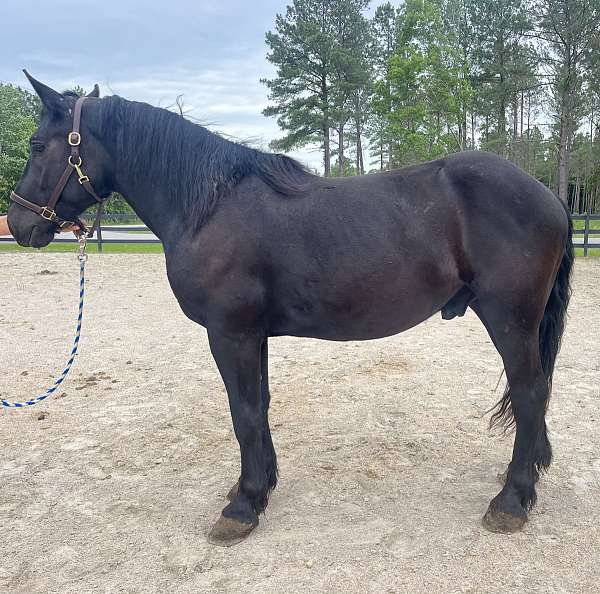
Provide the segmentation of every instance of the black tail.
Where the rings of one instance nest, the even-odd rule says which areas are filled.
[[[552,380],[556,357],[559,351],[564,328],[567,309],[571,294],[570,281],[574,259],[574,251],[572,239],[573,229],[571,216],[567,206],[561,201],[568,220],[568,234],[562,258],[557,275],[546,305],[543,318],[540,325],[539,338],[541,365],[549,387],[547,407],[552,389]],[[497,426],[503,426],[505,430],[512,428],[514,424],[514,419],[511,408],[510,395],[510,386],[507,385],[505,393],[496,406],[490,421],[490,427]],[[537,448],[536,465],[540,470],[549,466],[552,456],[545,426]]]
[[[564,206],[568,221],[568,236],[560,266],[551,292],[548,300],[540,327],[540,352],[543,371],[548,381],[550,392],[552,387],[552,379],[556,357],[559,351],[565,324],[566,313],[571,294],[570,280],[574,258],[574,251],[572,239],[573,229],[571,216],[565,204],[561,202]]]

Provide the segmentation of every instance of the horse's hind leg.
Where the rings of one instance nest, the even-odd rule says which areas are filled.
[[[537,482],[539,478],[539,473],[545,471],[550,465],[552,461],[552,448],[548,437],[546,421],[544,417],[542,432],[541,431],[536,444],[534,456],[534,464],[537,471],[535,478]],[[485,327],[491,339],[500,354],[500,349],[495,337],[493,329],[487,321],[480,306],[478,300],[474,300],[470,305]],[[492,425],[506,421],[511,422],[510,414],[512,409],[506,408],[506,419],[502,418],[502,414],[492,416]],[[499,405],[500,409],[503,403],[510,405],[510,395],[508,389]],[[502,483],[505,484],[508,474],[508,468],[500,478]]]
[[[503,360],[507,376],[508,388],[492,420],[511,423],[514,416],[516,432],[512,459],[508,468],[506,483],[498,495],[493,499],[483,520],[485,527],[496,532],[514,532],[521,528],[527,519],[527,513],[536,502],[535,484],[539,476],[538,469],[550,464],[551,452],[545,428],[545,413],[549,396],[548,381],[542,370],[539,347],[539,325],[543,310],[537,313],[530,307],[509,307],[504,303],[495,300],[488,302],[479,301],[473,307],[481,318]]]

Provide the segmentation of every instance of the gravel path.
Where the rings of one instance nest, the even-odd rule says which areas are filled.
[[[57,397],[31,410],[0,412],[0,591],[12,594],[59,593],[147,593],[245,592],[268,593],[496,592],[593,593],[600,583],[600,260],[578,260],[570,319],[555,378],[555,392],[548,416],[556,462],[539,486],[539,502],[523,532],[512,537],[487,533],[479,520],[499,486],[497,477],[509,459],[512,438],[488,434],[486,411],[499,396],[492,393],[502,367],[478,319],[470,312],[463,319],[443,323],[439,316],[398,337],[363,343],[332,343],[303,339],[271,340],[272,427],[281,469],[280,484],[258,529],[246,542],[228,550],[209,546],[205,537],[238,473],[238,456],[223,388],[208,349],[205,331],[184,318],[167,284],[162,255],[106,255],[89,257],[89,290],[81,353],[73,374]],[[69,254],[0,254],[3,281],[0,291],[0,395],[10,399],[26,399],[47,387],[66,359],[76,313],[77,261]]]

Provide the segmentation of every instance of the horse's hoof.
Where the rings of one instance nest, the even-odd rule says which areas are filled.
[[[506,534],[519,532],[527,521],[527,517],[525,514],[522,516],[518,516],[505,512],[490,508],[489,508],[482,519],[483,526],[488,530],[495,533],[502,533]]]
[[[226,497],[229,501],[232,501],[239,493],[239,479],[229,491]]]
[[[257,525],[257,523],[244,523],[229,517],[221,516],[211,530],[208,536],[208,542],[216,546],[229,547],[241,542],[247,538]]]

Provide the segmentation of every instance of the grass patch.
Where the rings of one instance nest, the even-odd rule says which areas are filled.
[[[579,230],[584,230],[585,225],[585,221],[583,220],[573,220],[573,228]],[[600,220],[590,220],[589,223],[589,228],[592,229],[600,230]]]
[[[149,229],[145,230],[132,230],[124,228],[123,231],[116,231],[119,232],[125,232],[133,234],[150,234],[152,233]]]
[[[600,220],[589,220],[589,229],[597,232],[588,234],[589,243],[597,244],[600,243],[600,235],[597,230],[600,230]],[[584,237],[583,233],[585,225],[585,221],[581,220],[574,220],[573,223],[574,230],[580,231],[573,236],[581,241]],[[595,249],[589,248],[588,251],[588,257],[600,257],[600,249],[596,248]],[[576,256],[583,256],[583,248],[577,247],[575,250]]]
[[[600,248],[592,248],[588,249],[588,256],[586,257],[594,257],[592,258],[600,257]],[[578,257],[582,257],[584,256],[584,252],[583,248],[575,248],[575,255]]]
[[[60,253],[72,253],[74,254],[78,252],[78,246],[75,244],[59,243],[53,244],[39,250],[32,248],[25,248],[12,243],[0,243],[0,253],[32,253],[37,252]],[[163,248],[162,244],[126,244],[112,243],[103,245],[103,253],[130,253],[134,254],[147,253],[163,253]],[[98,253],[97,245],[91,242],[87,247],[87,253]]]
[[[0,253],[33,253],[37,252],[56,253],[71,253],[76,254],[78,250],[77,245],[61,243],[53,244],[39,250],[32,248],[24,248],[12,243],[0,243]],[[152,254],[164,252],[162,244],[125,244],[113,243],[103,245],[103,253],[121,253],[142,254],[147,253]],[[588,253],[588,257],[600,258],[600,249],[589,249]],[[87,249],[88,253],[98,253],[97,244],[89,243]],[[576,246],[575,251],[576,256],[583,257],[583,248]]]

